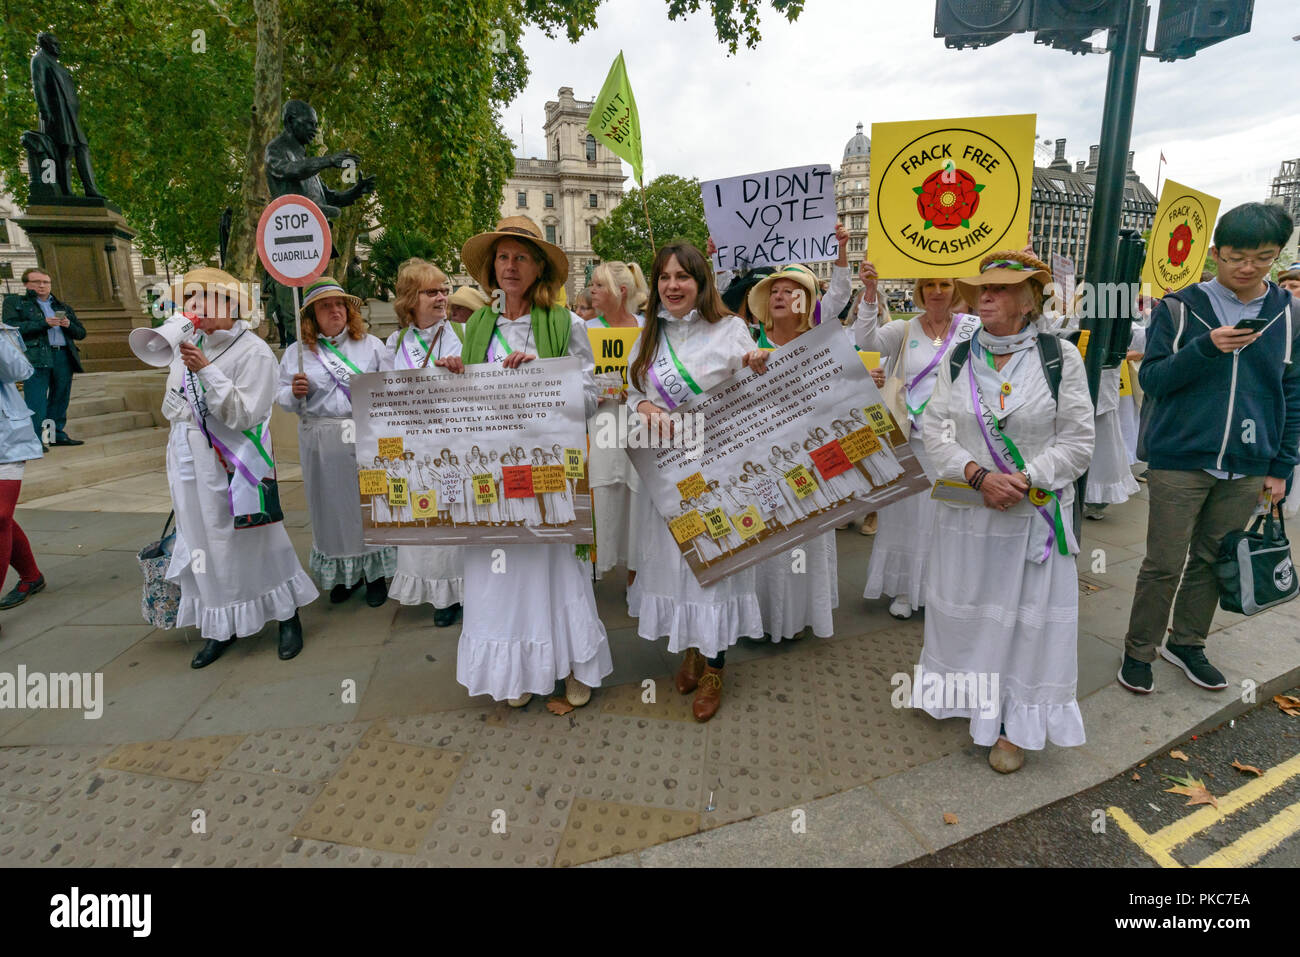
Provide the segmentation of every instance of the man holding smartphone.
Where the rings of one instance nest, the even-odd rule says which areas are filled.
[[[1300,453],[1300,302],[1266,277],[1292,232],[1292,219],[1281,207],[1250,202],[1221,216],[1209,252],[1218,268],[1217,277],[1167,295],[1153,311],[1139,380],[1145,396],[1138,455],[1148,461],[1149,514],[1146,553],[1137,580],[1119,682],[1134,693],[1153,691],[1152,663],[1158,653],[1201,687],[1221,691],[1228,681],[1205,657],[1205,644],[1218,599],[1214,565],[1223,536],[1244,527],[1263,497],[1279,504]],[[1171,604],[1173,608],[1172,633],[1165,639]]]
[[[25,295],[6,297],[3,306],[3,322],[18,329],[23,338],[27,357],[35,371],[23,386],[24,399],[33,416],[33,426],[47,452],[49,444],[64,446],[83,445],[82,441],[70,438],[65,430],[73,374],[83,371],[76,342],[86,337],[86,330],[70,307],[53,296],[50,274],[38,268],[30,268],[23,271],[22,279],[27,291]],[[53,423],[52,436],[43,426],[47,420]]]

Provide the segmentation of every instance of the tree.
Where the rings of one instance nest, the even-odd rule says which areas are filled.
[[[703,251],[707,244],[709,232],[705,219],[699,179],[666,174],[655,178],[645,188],[645,200],[657,245],[661,246],[671,241],[680,240],[691,242]],[[634,188],[611,212],[608,218],[597,225],[592,242],[593,249],[603,260],[636,261],[646,276],[650,275],[653,256],[640,190]]]
[[[438,259],[439,245],[427,235],[389,228],[372,243],[368,261],[368,271],[376,284],[386,286],[391,289],[395,288],[397,275],[400,265],[408,259],[415,257],[432,261]]]

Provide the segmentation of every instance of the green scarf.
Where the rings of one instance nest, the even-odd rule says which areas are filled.
[[[554,305],[549,311],[536,305],[531,311],[531,324],[539,358],[553,358],[567,355],[571,316],[567,308]],[[465,365],[480,364],[486,361],[487,352],[493,331],[496,327],[498,313],[489,305],[481,308],[472,314],[465,324],[462,357]]]

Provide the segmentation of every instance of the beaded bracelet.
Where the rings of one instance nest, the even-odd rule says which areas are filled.
[[[989,469],[981,467],[977,471],[969,483],[974,490],[979,491],[983,482],[989,473]]]

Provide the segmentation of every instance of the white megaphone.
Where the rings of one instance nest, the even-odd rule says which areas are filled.
[[[155,328],[135,328],[130,333],[128,339],[131,350],[142,362],[154,367],[164,367],[170,365],[179,346],[185,342],[193,342],[195,335],[195,327],[193,322],[183,314],[175,313],[161,325]]]

